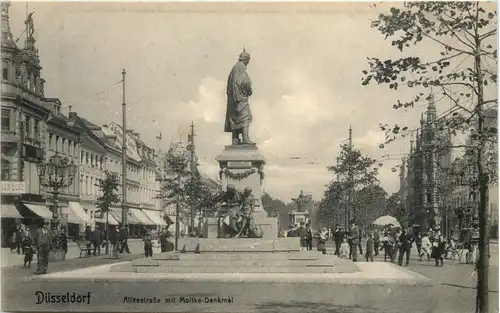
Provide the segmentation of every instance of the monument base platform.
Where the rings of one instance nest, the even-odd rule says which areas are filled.
[[[292,252],[300,250],[300,245],[299,238],[278,238],[274,239],[254,238],[179,238],[179,250],[188,253],[227,252],[225,253],[246,252]]]
[[[355,263],[349,260],[341,259],[334,255],[324,255],[320,252],[316,251],[308,251],[306,252],[286,252],[264,253],[240,252],[224,253],[218,252],[202,253],[198,254],[194,253],[186,253],[168,252],[155,255],[151,258],[137,259],[127,264],[119,264],[110,268],[110,272],[160,273],[300,273],[304,274],[323,273],[353,273],[360,270]]]

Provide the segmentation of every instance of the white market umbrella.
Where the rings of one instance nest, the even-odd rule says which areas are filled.
[[[401,226],[397,219],[391,216],[387,215],[386,216],[382,216],[376,219],[372,224],[376,225],[383,226],[390,224],[391,224],[395,227],[401,227]]]

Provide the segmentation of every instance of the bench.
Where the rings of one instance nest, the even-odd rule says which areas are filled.
[[[87,254],[87,256],[90,256],[95,253],[95,246],[94,248],[92,244],[90,247],[87,247],[87,241],[85,240],[75,240],[75,242],[77,245],[80,251],[79,259],[80,258],[82,258],[82,253],[86,253],[90,251],[90,255]]]

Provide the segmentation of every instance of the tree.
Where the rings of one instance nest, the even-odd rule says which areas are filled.
[[[160,192],[160,198],[164,199],[165,205],[174,204],[179,207],[179,220],[186,220],[192,214],[199,213],[200,218],[198,224],[199,229],[202,218],[206,217],[213,216],[217,209],[217,205],[213,200],[216,195],[203,181],[203,176],[196,170],[193,174],[189,169],[189,161],[183,151],[176,151],[172,150],[167,153],[165,162],[166,172],[170,172],[174,174],[163,180]],[[193,207],[194,211],[188,210]],[[194,229],[196,225],[191,225]]]
[[[474,160],[476,182],[479,192],[479,217],[480,237],[476,313],[488,313],[488,208],[487,199],[489,174],[487,163],[486,148],[489,143],[496,141],[497,126],[486,125],[488,106],[497,105],[496,90],[494,95],[489,98],[484,94],[489,85],[497,84],[497,50],[494,46],[496,34],[496,16],[495,5],[482,2],[406,2],[402,7],[391,7],[389,14],[381,14],[372,24],[386,39],[391,38],[393,46],[403,52],[424,42],[431,43],[441,48],[440,56],[426,60],[413,56],[407,56],[396,59],[381,60],[377,58],[368,58],[369,70],[363,70],[362,85],[367,85],[372,81],[396,91],[405,86],[415,90],[415,94],[411,100],[398,100],[394,108],[411,108],[420,102],[432,99],[432,93],[436,92],[454,105],[442,119],[445,127],[454,135],[458,132],[467,133],[471,139],[464,147]],[[397,136],[406,134],[407,127],[395,125],[388,130],[388,142],[395,140]]]
[[[366,187],[374,185],[378,182],[377,176],[378,172],[378,168],[374,166],[375,160],[367,156],[362,155],[360,151],[347,144],[341,146],[338,165],[326,167],[329,171],[335,173],[338,178],[337,182],[332,182],[328,185],[324,195],[323,208],[322,216],[333,216],[333,212],[328,213],[324,212],[326,204],[338,203],[340,201],[347,200],[347,205],[349,212],[347,217],[357,219],[361,217],[362,213],[356,211],[361,207],[356,205],[354,198],[358,191]],[[331,206],[332,209],[338,206]]]
[[[100,196],[98,197],[96,202],[96,206],[100,211],[102,216],[106,216],[105,224],[106,240],[106,246],[105,253],[108,254],[109,250],[109,238],[108,221],[110,208],[112,204],[116,204],[120,202],[120,198],[117,193],[119,189],[120,184],[118,174],[105,169],[104,174],[104,178],[99,178],[96,184],[100,192]]]
[[[331,224],[333,220],[336,224],[340,224],[343,219],[344,213],[343,211],[342,200],[345,195],[346,197],[347,191],[343,189],[346,187],[339,181],[331,181],[326,187],[323,198],[320,200],[318,216],[320,222],[326,224]]]
[[[380,186],[376,184],[371,184],[373,185],[366,186],[356,191],[353,204],[357,213],[357,220],[360,225],[371,225],[376,218],[384,215],[386,204],[386,200],[387,192]]]
[[[401,200],[400,194],[401,193],[398,192],[391,194],[388,198],[386,202],[386,209],[385,214],[395,217],[399,221],[402,226],[411,227],[410,215],[408,211],[407,205]]]

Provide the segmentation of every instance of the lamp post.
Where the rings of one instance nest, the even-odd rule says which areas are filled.
[[[53,235],[57,235],[57,230],[60,221],[58,213],[59,201],[58,197],[59,195],[60,189],[71,186],[77,171],[77,166],[72,160],[71,163],[67,157],[63,157],[56,152],[56,154],[49,158],[48,162],[43,161],[37,164],[36,166],[41,186],[47,187],[52,189],[53,199],[54,204],[52,210],[51,228]]]

